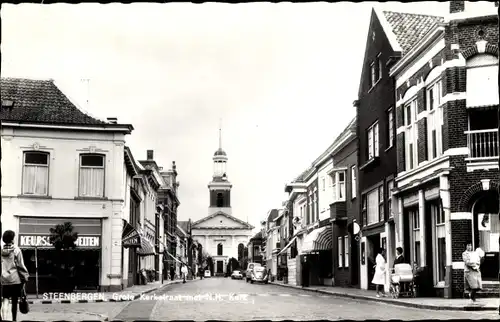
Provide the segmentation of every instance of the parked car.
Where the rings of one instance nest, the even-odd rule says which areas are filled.
[[[234,270],[231,275],[231,279],[243,279],[243,275],[242,275],[241,271],[237,270]]]
[[[206,278],[211,277],[211,273],[210,270],[205,270],[204,273],[204,277]]]
[[[263,266],[259,263],[248,263],[246,271],[245,278],[246,282],[249,282],[251,279],[251,273],[255,267],[259,267]]]
[[[268,284],[268,278],[267,270],[264,268],[266,267],[258,266],[256,268],[255,266],[251,274],[251,283],[258,282]]]

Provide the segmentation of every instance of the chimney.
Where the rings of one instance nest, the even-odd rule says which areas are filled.
[[[147,150],[147,160],[153,160],[154,158],[154,150]]]
[[[117,118],[115,117],[109,117],[108,116],[107,121],[112,124],[117,124]]]
[[[451,14],[455,13],[462,12],[465,10],[465,5],[464,1],[450,1],[449,13]]]
[[[175,171],[176,170],[176,166],[175,161],[172,161],[172,170]]]

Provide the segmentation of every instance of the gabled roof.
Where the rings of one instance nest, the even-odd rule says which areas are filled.
[[[74,104],[70,100],[55,84],[53,80],[37,80],[18,78],[1,78],[1,96],[2,100],[10,100],[15,103],[11,109],[2,107],[0,114],[0,120],[5,121],[42,124],[63,125],[98,126],[108,128],[122,128],[127,127],[129,132],[133,130],[132,125],[112,124],[95,118],[85,113]]]
[[[256,233],[250,240],[250,241],[258,239],[262,239],[262,231],[260,231]]]
[[[356,123],[357,117],[354,117],[350,122],[337,137],[331,145],[313,162],[313,166],[318,166],[320,161],[326,156],[331,155],[335,152],[340,148],[339,144],[341,144],[348,136],[348,135],[352,134],[356,135]]]
[[[396,37],[398,43],[403,51],[403,55],[407,54],[424,36],[440,23],[444,21],[444,17],[419,14],[405,13],[401,12],[383,11],[384,18],[385,18],[390,26],[392,31]]]
[[[255,227],[251,225],[244,221],[230,215],[222,211],[219,211],[217,212],[192,223],[192,226],[195,226],[201,223],[220,215],[227,217],[227,218],[236,222],[244,226],[244,228],[249,229],[254,229]]]

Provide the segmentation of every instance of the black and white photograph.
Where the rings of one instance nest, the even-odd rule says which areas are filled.
[[[133,321],[216,320],[225,321],[405,320],[500,319],[500,196],[499,1],[337,2],[202,2],[62,3],[41,1],[1,3],[1,42],[0,177],[1,187],[1,321]]]

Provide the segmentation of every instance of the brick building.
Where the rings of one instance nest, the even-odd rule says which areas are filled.
[[[331,151],[331,156],[333,167],[328,173],[331,179],[332,200],[329,207],[332,226],[332,258],[334,282],[334,286],[359,286],[359,267],[360,263],[359,254],[359,243],[353,230],[354,223],[360,223],[357,193],[358,188],[357,181],[357,151],[356,128],[356,119],[355,117],[334,142]]]
[[[375,288],[371,282],[373,275],[372,269],[379,247],[387,249],[388,263],[394,258],[394,243],[395,227],[393,219],[392,202],[390,192],[394,184],[394,179],[397,170],[396,155],[394,99],[395,98],[394,79],[389,76],[389,68],[399,59],[401,47],[391,31],[388,22],[383,13],[378,10],[374,9],[371,16],[357,101],[353,102],[357,110],[357,124],[359,179],[359,211],[361,215],[361,232],[360,255],[361,259],[360,272],[360,285],[362,289]]]
[[[498,2],[484,2],[450,1],[450,14],[446,17],[439,17],[388,12],[383,13],[388,25],[387,30],[401,48],[401,59],[390,69],[390,76],[395,78],[397,145],[397,187],[394,191],[397,208],[396,220],[397,224],[396,241],[404,248],[406,261],[421,268],[424,282],[421,286],[421,294],[425,296],[463,297],[463,266],[462,255],[467,241],[472,241],[474,248],[481,247],[486,253],[482,271],[485,288],[498,287],[498,262],[500,226],[499,215],[498,146]],[[419,30],[418,34],[411,30]]]

